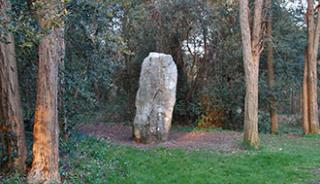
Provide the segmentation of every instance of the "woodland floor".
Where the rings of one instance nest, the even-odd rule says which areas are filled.
[[[158,145],[145,145],[135,143],[131,138],[131,128],[123,124],[101,123],[84,123],[78,125],[74,130],[69,140],[60,142],[60,174],[64,184],[148,184],[152,183],[161,184],[320,184],[320,135],[302,136],[297,133],[289,133],[285,132],[278,135],[260,134],[261,142],[261,148],[257,150],[246,148],[242,143],[242,133],[217,129],[199,129],[187,127],[173,127],[168,141]],[[0,184],[22,184],[26,183],[24,176],[14,175],[0,178]]]
[[[199,128],[195,131],[181,131],[181,129],[173,129],[169,136],[169,140],[163,143],[157,144],[145,144],[137,143],[132,140],[132,128],[129,126],[121,124],[115,124],[96,123],[92,124],[82,124],[77,128],[81,133],[86,135],[93,136],[106,139],[113,143],[135,147],[140,148],[153,148],[157,147],[172,148],[180,148],[189,150],[207,148],[226,153],[239,151],[242,150],[242,146],[239,143],[239,141],[243,135],[239,132],[229,131],[210,130],[202,131]]]
[[[92,136],[98,138],[102,138],[116,144],[139,148],[154,148],[158,147],[169,148],[178,148],[190,150],[205,149],[216,150],[214,151],[225,153],[232,153],[241,151],[246,150],[241,143],[243,135],[243,133],[235,131],[229,131],[217,129],[206,129],[175,127],[170,133],[168,141],[158,144],[143,144],[133,141],[132,136],[132,130],[131,126],[126,125],[122,124],[94,123],[83,123],[78,126],[77,129],[80,133],[88,136]],[[303,137],[298,134],[285,134],[286,138],[291,139],[297,139]]]

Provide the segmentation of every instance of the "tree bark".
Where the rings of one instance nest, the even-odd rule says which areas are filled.
[[[59,158],[59,134],[58,111],[57,112],[58,104],[58,97],[57,99],[59,79],[58,78],[58,71],[59,65],[64,58],[64,54],[65,50],[64,45],[64,27],[62,19],[60,20],[59,14],[63,9],[60,5],[59,1],[37,1],[37,3],[41,3],[41,8],[37,10],[37,14],[40,27],[47,33],[40,42],[39,49],[39,61],[38,68],[37,89],[36,106],[34,128],[33,136],[34,140],[33,149],[33,157],[32,168],[28,176],[28,183],[39,184],[60,183],[60,177],[58,168]]]
[[[255,148],[259,147],[258,122],[258,87],[259,69],[259,65],[260,55],[262,47],[261,40],[261,22],[262,14],[263,0],[255,0],[254,5],[254,18],[252,30],[252,38],[251,33],[249,21],[249,15],[250,13],[248,0],[240,0],[240,23],[243,51],[244,68],[245,72],[246,90],[245,103],[244,126],[244,142]]]
[[[4,35],[0,35],[1,37],[5,38],[6,43],[0,43],[0,126],[1,124],[0,133],[2,143],[6,149],[2,151],[6,151],[5,155],[8,158],[7,163],[8,168],[21,173],[25,172],[25,164],[27,153],[25,139],[24,126],[23,122],[22,113],[21,101],[19,92],[18,75],[16,60],[16,55],[15,51],[14,38],[12,33],[8,33]],[[0,0],[0,15],[3,19],[4,27],[10,21],[9,17],[8,17],[5,12],[12,7],[9,2],[10,1]]]
[[[307,90],[308,99],[307,104],[308,102],[308,123],[303,121],[303,125],[308,125],[308,132],[305,132],[305,134],[314,134],[319,133],[318,105],[317,88],[317,59],[319,43],[320,29],[320,15],[317,19],[317,24],[315,24],[314,17],[314,0],[308,0],[307,17],[308,40],[307,53],[307,62],[305,62],[306,67],[305,68],[307,75],[305,80],[307,80],[307,86],[305,90]]]
[[[275,76],[274,72],[273,55],[272,33],[272,0],[268,0],[267,5],[268,12],[267,25],[267,38],[269,39],[267,43],[268,52],[267,55],[267,63],[268,85],[271,91],[273,92],[275,85]],[[271,133],[275,134],[276,133],[278,132],[278,115],[276,109],[276,99],[273,94],[270,97],[270,111],[271,129]]]
[[[60,29],[56,29],[45,37],[41,42],[39,46],[39,64],[38,69],[37,90],[36,109],[35,113],[34,132],[33,158],[32,167],[28,177],[28,183],[60,183],[60,178],[58,170],[58,162],[59,130],[57,106],[58,80],[58,65],[61,58],[61,54],[63,46],[63,31]]]
[[[305,135],[309,133],[309,106],[308,89],[308,52],[306,48],[304,56],[304,72],[302,88],[302,124]]]

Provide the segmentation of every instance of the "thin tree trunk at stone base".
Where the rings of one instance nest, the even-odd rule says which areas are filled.
[[[27,153],[25,139],[24,127],[22,115],[22,109],[20,96],[19,92],[18,75],[15,50],[14,39],[13,35],[11,33],[7,33],[7,35],[0,35],[4,37],[7,43],[0,42],[0,134],[3,146],[7,148],[2,150],[8,159],[7,165],[8,169],[22,173],[25,172],[25,164]],[[3,23],[5,24],[9,22],[9,19],[5,12],[6,11],[11,8],[11,6],[8,1],[0,0],[0,15],[3,19]]]
[[[58,80],[58,66],[61,59],[61,52],[64,52],[63,47],[64,43],[63,36],[63,29],[56,28],[48,35],[43,38],[39,46],[39,64],[38,68],[37,91],[36,107],[34,127],[34,134],[33,157],[32,168],[28,176],[28,183],[60,183],[60,177],[58,167],[58,157],[59,151],[58,147],[59,143],[59,130],[57,106]]]
[[[274,66],[273,61],[273,54],[272,35],[272,0],[268,0],[267,4],[269,13],[267,20],[267,36],[269,39],[268,43],[267,44],[268,49],[267,58],[267,64],[268,84],[271,91],[273,91],[275,84]],[[270,98],[270,111],[271,129],[271,133],[275,134],[278,130],[278,115],[276,109],[276,100],[273,94],[272,94]]]

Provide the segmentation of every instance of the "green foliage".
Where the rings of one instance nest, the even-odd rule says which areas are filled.
[[[0,179],[1,183],[4,184],[19,184],[26,183],[26,179],[25,177],[20,175],[21,174],[13,174],[15,175],[6,176],[2,179]]]
[[[304,54],[306,43],[306,31],[305,27],[301,24],[304,20],[296,16],[303,11],[303,7],[299,7],[299,6],[294,9],[288,9],[281,8],[281,2],[275,2],[273,6],[273,37],[272,41],[274,46],[274,57],[276,80],[276,86],[274,91],[266,90],[266,96],[271,95],[275,96],[277,100],[282,103],[278,103],[278,108],[279,113],[297,113],[301,110],[297,107],[292,111],[291,107],[295,105],[292,104],[292,98],[294,98],[299,102],[303,74],[304,58]],[[264,59],[262,59],[262,63],[264,63]],[[266,73],[261,74],[265,75]],[[268,105],[268,102],[265,103]],[[264,64],[261,66],[265,66]]]
[[[70,1],[68,5],[68,14],[66,18],[66,32],[65,36],[66,42],[66,69],[65,73],[66,77],[66,84],[68,111],[71,117],[80,112],[96,111],[100,102],[105,103],[108,93],[117,81],[116,76],[119,70],[122,66],[123,58],[121,54],[127,48],[120,35],[120,21],[122,9],[119,4],[109,1],[90,2],[84,1]]]
[[[36,82],[37,60],[38,58],[37,49],[40,38],[39,30],[37,22],[33,17],[32,13],[29,6],[27,2],[23,0],[12,0],[12,10],[10,11],[10,15],[11,19],[10,24],[12,29],[7,30],[14,34],[15,42],[15,46],[19,78],[19,84],[22,101],[23,110],[23,114],[26,119],[32,119],[34,108],[36,91],[35,80]]]
[[[65,79],[65,93],[64,97],[67,116],[72,122],[78,122],[80,117],[95,116],[96,113],[104,113],[102,121],[132,121],[135,109],[134,103],[138,85],[141,64],[144,58],[152,51],[165,52],[173,56],[179,71],[179,79],[177,91],[177,101],[174,113],[174,123],[194,124],[204,116],[208,116],[213,111],[223,111],[222,116],[218,118],[223,121],[222,127],[228,129],[242,129],[243,121],[245,86],[241,47],[241,43],[237,3],[230,1],[175,0],[155,3],[141,0],[135,1],[107,0],[98,1],[68,0],[66,4],[67,13],[64,17],[65,23],[65,41],[66,47],[65,68],[62,72]],[[276,87],[271,91],[267,85],[266,56],[265,51],[261,57],[259,87],[259,111],[266,115],[260,116],[260,131],[268,132],[269,126],[267,113],[270,105],[270,96],[274,96],[277,100],[277,112],[282,113],[297,113],[299,109],[299,102],[303,65],[303,55],[306,39],[306,34],[301,17],[302,7],[286,8],[287,1],[278,0],[273,2],[273,33],[274,57],[276,80]],[[6,28],[1,27],[0,32],[14,32],[19,72],[19,79],[25,119],[32,120],[34,109],[36,89],[35,85],[38,59],[37,48],[43,34],[39,27],[31,5],[23,0],[12,0],[11,22]]]
[[[271,131],[271,127],[270,114],[268,113],[263,112],[259,112],[258,116],[259,124],[258,123],[259,132],[266,133],[270,133]]]

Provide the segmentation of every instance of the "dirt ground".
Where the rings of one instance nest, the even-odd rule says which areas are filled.
[[[158,147],[175,148],[192,149],[192,150],[205,148],[212,149],[216,151],[227,153],[231,153],[241,151],[242,149],[241,145],[242,135],[240,132],[226,131],[193,131],[189,132],[185,131],[176,131],[174,130],[170,132],[169,140],[166,142],[158,144],[149,144],[147,145],[139,143],[134,142],[131,136],[132,134],[132,127],[121,124],[89,123],[79,125],[77,128],[80,133],[87,135],[93,136],[106,139],[112,142],[112,143],[130,146],[140,148],[149,148]]]

